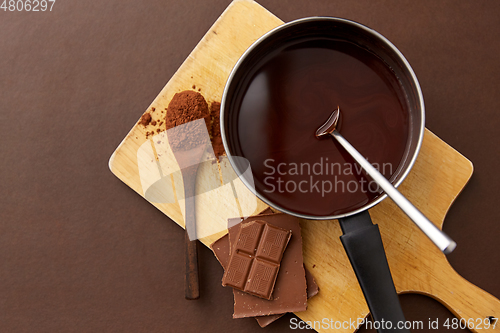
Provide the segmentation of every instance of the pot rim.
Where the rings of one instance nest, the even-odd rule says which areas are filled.
[[[226,82],[222,97],[220,109],[220,124],[221,136],[224,148],[233,170],[237,171],[233,157],[229,152],[226,133],[224,127],[225,112],[229,112],[226,108],[226,101],[229,88],[233,81],[235,75],[243,62],[256,47],[269,37],[283,30],[306,22],[323,21],[340,22],[351,25],[361,29],[377,38],[387,45],[397,56],[409,73],[417,91],[418,99],[421,106],[420,109],[421,125],[417,134],[418,138],[415,149],[407,166],[393,185],[397,188],[404,180],[411,170],[418,156],[423,141],[425,126],[425,105],[421,88],[415,73],[407,60],[401,52],[388,39],[378,32],[364,25],[354,21],[342,18],[322,16],[313,16],[299,19],[285,23],[269,31],[255,41],[242,55],[238,60],[232,70]],[[354,215],[371,208],[378,204],[388,196],[385,192],[373,201],[361,207],[349,212],[343,214],[323,216],[315,216],[303,214],[291,211],[274,203],[257,192],[255,188],[248,183],[244,177],[239,177],[248,189],[261,200],[270,206],[282,212],[305,219],[312,220],[329,220],[342,218]]]

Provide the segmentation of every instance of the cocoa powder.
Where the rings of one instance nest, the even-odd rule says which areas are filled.
[[[146,113],[142,115],[140,120],[139,123],[140,124],[144,126],[145,126],[149,125],[152,119],[151,115],[148,113]]]
[[[219,157],[225,154],[225,152],[222,140],[220,128],[220,102],[212,102],[210,107],[210,111],[212,122],[212,144],[215,156],[219,159]]]
[[[192,123],[192,125],[182,127],[182,129],[175,126],[186,124],[198,119],[205,119],[205,125],[209,130],[210,126],[210,115],[207,103],[202,95],[197,92],[188,90],[175,94],[168,106],[165,121],[170,145],[174,149],[179,149],[186,150],[191,149],[203,144],[205,128],[202,127],[204,123]]]
[[[197,119],[205,118],[207,125],[207,129],[209,126],[209,112],[208,105],[204,98],[200,93],[189,90],[176,93],[170,102],[167,109],[167,113],[165,121],[167,130],[179,125],[181,125]]]
[[[212,147],[218,161],[219,157],[225,155],[225,151],[223,146],[220,128],[220,102],[212,102],[209,109],[207,102],[199,92],[188,90],[175,94],[168,106],[165,121],[166,130],[169,130],[169,141],[171,146],[176,149],[190,149],[196,147],[202,134],[204,129],[198,125],[189,126],[183,129],[183,133],[171,129],[179,125],[185,124],[194,120],[204,118],[206,126],[211,137]],[[163,120],[158,124],[162,127]]]

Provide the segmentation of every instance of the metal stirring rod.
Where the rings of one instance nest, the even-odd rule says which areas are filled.
[[[343,147],[369,175],[384,191],[397,205],[424,233],[444,254],[449,254],[455,249],[456,244],[451,238],[438,228],[404,196],[373,166],[336,130],[336,128],[340,115],[340,108],[338,107],[329,118],[316,132],[316,136],[319,138],[329,135],[333,136]]]

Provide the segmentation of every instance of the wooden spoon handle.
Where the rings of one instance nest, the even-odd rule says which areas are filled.
[[[185,233],[186,249],[186,259],[185,292],[185,298],[188,300],[195,300],[200,297],[199,286],[199,274],[198,265],[197,240],[191,241],[190,242],[189,237],[187,232]]]
[[[193,300],[200,298],[199,285],[199,271],[198,267],[197,238],[196,226],[195,207],[195,194],[196,176],[198,165],[194,165],[182,170],[185,196],[185,226],[186,232],[185,236],[186,248],[185,296],[186,299]]]

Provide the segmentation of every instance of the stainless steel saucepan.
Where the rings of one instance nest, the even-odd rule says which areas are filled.
[[[276,203],[254,186],[255,182],[243,174],[247,167],[245,163],[245,149],[239,139],[243,124],[239,118],[242,101],[252,76],[281,50],[306,41],[325,40],[349,42],[375,55],[394,73],[399,82],[399,93],[406,106],[408,121],[408,134],[403,156],[400,163],[394,171],[389,180],[396,188],[401,184],[414,164],[423,140],[424,128],[424,104],[422,92],[416,76],[405,57],[395,46],[379,33],[361,24],[345,19],[326,17],[312,17],[289,22],[274,29],[257,40],[242,56],[233,69],[226,84],[221,105],[221,131],[225,149],[232,166],[241,179],[256,196],[272,207],[280,211],[309,220],[338,219],[344,234],[341,239],[362,289],[369,308],[375,321],[392,322],[392,327],[379,328],[379,332],[409,332],[406,329],[395,329],[397,321],[404,321],[404,316],[401,309],[389,269],[378,227],[372,224],[368,210],[385,199],[387,195],[382,192],[371,200],[337,214],[329,215],[306,214]],[[332,110],[338,105],[332,105]]]

